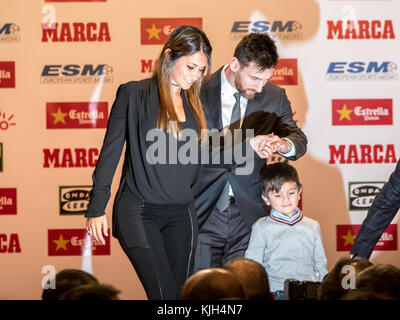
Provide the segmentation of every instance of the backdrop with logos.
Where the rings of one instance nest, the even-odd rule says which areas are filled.
[[[304,214],[320,222],[324,246],[328,261],[328,270],[351,249],[356,234],[372,201],[394,169],[399,155],[400,123],[398,107],[400,102],[398,61],[400,49],[400,2],[393,0],[370,1],[322,0],[249,0],[244,3],[228,1],[174,1],[58,0],[3,0],[0,15],[0,267],[0,299],[40,299],[43,285],[52,286],[48,281],[54,273],[66,268],[81,268],[92,272],[102,282],[111,284],[121,291],[121,299],[147,299],[142,286],[116,239],[107,237],[105,246],[90,242],[86,234],[83,215],[87,205],[92,175],[99,154],[111,106],[119,84],[151,76],[157,56],[171,31],[179,25],[189,24],[201,27],[207,34],[213,46],[213,72],[229,61],[238,42],[247,32],[269,32],[276,41],[281,56],[272,81],[286,89],[297,122],[309,139],[307,155],[292,164],[298,169],[303,186],[302,207]],[[397,215],[374,248],[372,259],[378,263],[390,263],[400,268]],[[110,227],[112,203],[119,181],[121,161],[112,184],[112,195],[106,210]],[[278,156],[270,161],[281,161]]]

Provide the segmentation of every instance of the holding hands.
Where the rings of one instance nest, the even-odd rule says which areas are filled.
[[[273,133],[266,135],[258,135],[250,139],[250,144],[256,153],[262,158],[268,159],[274,152],[279,152],[284,154],[289,152],[291,148],[285,139],[283,139]]]

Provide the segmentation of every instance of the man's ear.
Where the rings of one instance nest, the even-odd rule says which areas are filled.
[[[267,205],[270,206],[271,204],[268,198],[268,197],[263,194],[262,193],[262,198]]]
[[[233,72],[238,72],[240,68],[240,64],[239,60],[235,57],[232,57],[229,64],[230,68]]]
[[[170,50],[172,49],[168,48],[164,51],[164,55],[166,56],[172,51]]]

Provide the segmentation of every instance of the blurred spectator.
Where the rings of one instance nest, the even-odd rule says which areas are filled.
[[[365,269],[358,276],[356,282],[356,290],[357,290],[379,294],[396,300],[400,299],[400,270],[394,266],[389,264],[378,264]]]
[[[121,292],[110,285],[100,284],[90,284],[86,285],[83,285],[75,287],[69,290],[60,296],[60,300],[119,300],[119,296],[117,295]]]
[[[50,289],[43,289],[42,296],[42,300],[59,300],[61,295],[67,291],[75,287],[83,285],[94,284],[99,284],[98,280],[90,274],[84,271],[77,269],[64,269],[57,273],[55,277],[55,282],[56,288],[54,289],[48,288]]]
[[[198,271],[187,279],[183,287],[181,295],[182,300],[207,300],[232,299],[246,299],[245,292],[238,278],[228,270],[220,268],[209,268]]]
[[[347,271],[343,269],[346,266],[351,266],[355,268],[355,277],[363,270],[373,265],[369,260],[365,259],[355,259],[348,257],[342,257],[336,264],[332,270],[326,275],[319,287],[318,294],[318,300],[337,300],[344,296],[349,290],[344,288],[342,283],[343,279],[348,273]]]
[[[269,283],[267,273],[263,266],[257,262],[253,260],[245,258],[240,257],[229,261],[223,267],[231,272],[240,280],[245,291],[246,295],[249,300],[273,300],[274,298],[273,294],[270,291]]]

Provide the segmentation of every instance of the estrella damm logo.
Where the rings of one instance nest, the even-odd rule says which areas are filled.
[[[393,125],[393,103],[392,99],[332,99],[332,125]]]
[[[361,61],[336,61],[329,64],[326,75],[326,80],[331,81],[353,81],[384,80],[398,80],[397,65],[390,61],[382,61],[384,62],[372,61],[367,62]]]
[[[87,229],[48,229],[48,256],[76,256],[83,255],[84,251],[86,248],[86,241],[91,241],[91,251],[92,255],[110,255],[110,236],[104,236],[105,244],[104,246],[99,242],[90,239],[87,235]],[[107,234],[110,234],[109,229]]]
[[[2,25],[0,23],[0,42],[8,42],[6,43],[13,42],[20,42],[20,37],[19,33],[20,31],[20,27],[14,23],[6,23]]]
[[[3,172],[3,143],[0,143],[0,172]]]
[[[17,189],[15,188],[0,188],[0,215],[16,215],[17,213]]]
[[[0,88],[15,88],[15,61],[0,61]]]
[[[293,20],[284,21],[280,20],[274,21],[269,21],[261,20],[259,21],[234,21],[231,30],[230,36],[231,40],[239,40],[247,34],[250,33],[267,33],[267,32],[281,40],[302,40],[302,26],[300,22]]]
[[[279,85],[297,85],[298,82],[297,59],[279,59],[277,66],[274,69],[272,78],[269,81],[274,84]]]
[[[90,189],[91,191],[91,186],[60,186],[59,191],[60,215],[80,215],[85,214],[90,199],[89,195]]]
[[[58,64],[56,65],[44,65],[41,75],[41,84],[96,84],[100,82],[108,84],[113,82],[113,69],[110,65],[104,64],[97,64],[99,65],[89,64],[81,65],[77,64],[73,64],[65,65]]]
[[[141,30],[141,45],[151,45],[164,44],[174,29],[180,26],[185,25],[191,25],[202,29],[202,18],[140,18]]]
[[[50,102],[46,104],[46,125],[47,129],[66,129],[87,128],[91,129],[102,128],[106,128],[108,119],[108,102]]]

